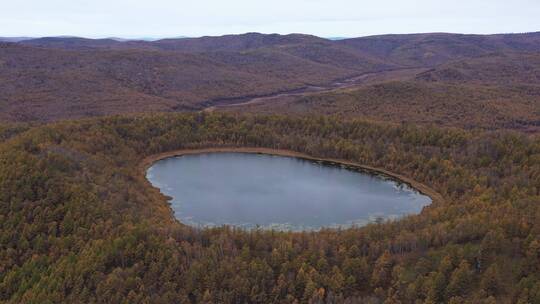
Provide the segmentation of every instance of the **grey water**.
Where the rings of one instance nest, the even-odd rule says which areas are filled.
[[[199,227],[210,227],[228,225],[250,229],[256,227],[268,229],[300,231],[301,230],[315,230],[325,227],[335,228],[340,227],[361,226],[374,221],[397,218],[406,215],[419,213],[423,207],[431,203],[431,199],[405,184],[382,176],[299,158],[260,154],[236,153],[214,153],[194,154],[164,159],[153,164],[147,171],[147,179],[164,194],[171,197],[171,206],[177,219],[186,224]]]

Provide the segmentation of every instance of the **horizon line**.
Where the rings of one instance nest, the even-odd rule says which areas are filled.
[[[213,35],[191,36],[187,35],[167,36],[132,36],[110,35],[88,36],[80,35],[38,35],[34,36],[26,35],[10,35],[8,36],[0,35],[0,38],[9,39],[24,39],[59,38],[74,38],[94,40],[106,39],[117,40],[142,40],[153,41],[171,39],[191,39],[215,37],[234,36],[239,36],[251,34],[288,36],[289,35],[299,35],[312,36],[332,40],[350,39],[359,38],[383,36],[404,35],[442,34],[459,35],[487,36],[502,35],[520,35],[540,33],[540,30],[536,31],[520,32],[499,32],[486,34],[472,33],[448,32],[441,31],[429,32],[394,33],[379,34],[355,36],[329,35],[320,36],[308,33],[299,33],[293,32],[285,34],[265,32],[250,32],[236,33],[217,35]]]

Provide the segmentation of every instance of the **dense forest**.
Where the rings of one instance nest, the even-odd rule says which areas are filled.
[[[540,137],[509,131],[482,131],[376,123],[357,120],[345,121],[329,117],[239,116],[220,114],[150,114],[139,116],[119,116],[60,122],[40,126],[0,125],[0,303],[406,303],[540,303]],[[259,147],[288,149],[319,157],[340,158],[396,172],[428,185],[440,193],[445,199],[427,207],[418,215],[358,228],[298,233],[258,230],[244,231],[229,227],[213,229],[193,229],[175,221],[164,196],[145,179],[140,162],[147,156],[176,149],[220,146]]]

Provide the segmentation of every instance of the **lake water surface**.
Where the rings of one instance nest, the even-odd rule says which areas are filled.
[[[147,177],[153,185],[172,198],[171,205],[176,217],[183,223],[194,226],[211,226],[232,225],[247,228],[261,227],[282,230],[314,230],[324,227],[348,227],[352,225],[362,225],[380,219],[396,218],[404,215],[419,213],[423,207],[431,203],[431,199],[406,185],[383,177],[299,158],[247,153],[207,153],[187,155],[160,160],[151,166],[147,172]]]

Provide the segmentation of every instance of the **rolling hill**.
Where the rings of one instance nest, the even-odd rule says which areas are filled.
[[[464,35],[443,33],[375,36],[338,40],[330,40],[308,35],[295,34],[287,35],[249,33],[244,35],[140,41],[112,39],[89,39],[73,37],[49,37],[0,44],[0,119],[4,121],[44,121],[123,113],[185,111],[197,111],[218,105],[245,102],[258,97],[278,96],[270,102],[234,108],[238,111],[332,114],[398,122],[430,123],[466,127],[535,129],[540,119],[538,104],[540,33],[489,35]],[[307,96],[286,97],[289,92],[312,92]],[[368,75],[379,80],[368,85],[361,78]],[[419,69],[412,75],[409,71],[413,68]]]
[[[475,35],[440,33],[397,35],[387,35],[363,37],[336,41],[336,44],[352,48],[360,52],[404,66],[433,66],[465,58],[470,58],[488,54],[494,52],[508,52],[513,51],[536,52],[540,51],[540,31],[535,33],[519,34]]]
[[[347,68],[327,60],[297,56],[290,53],[272,49],[256,49],[240,52],[185,53],[179,52],[133,49],[119,50],[96,49],[92,50],[55,49],[14,44],[1,44],[0,49],[0,74],[2,95],[0,99],[2,106],[1,117],[7,120],[51,120],[108,114],[131,112],[170,111],[200,109],[201,104],[215,99],[266,94],[274,92],[302,88],[309,84],[326,83],[353,76],[368,70],[385,68],[383,64],[357,59],[356,66]]]
[[[316,114],[335,115],[351,118],[360,117],[378,121],[388,121],[396,123],[413,123],[491,129],[504,128],[535,132],[540,129],[540,53],[496,53],[469,59],[463,59],[445,64],[398,79],[385,80],[356,87],[277,98],[270,102],[249,104],[241,108],[234,107],[226,110],[263,113],[286,113],[300,115]]]

